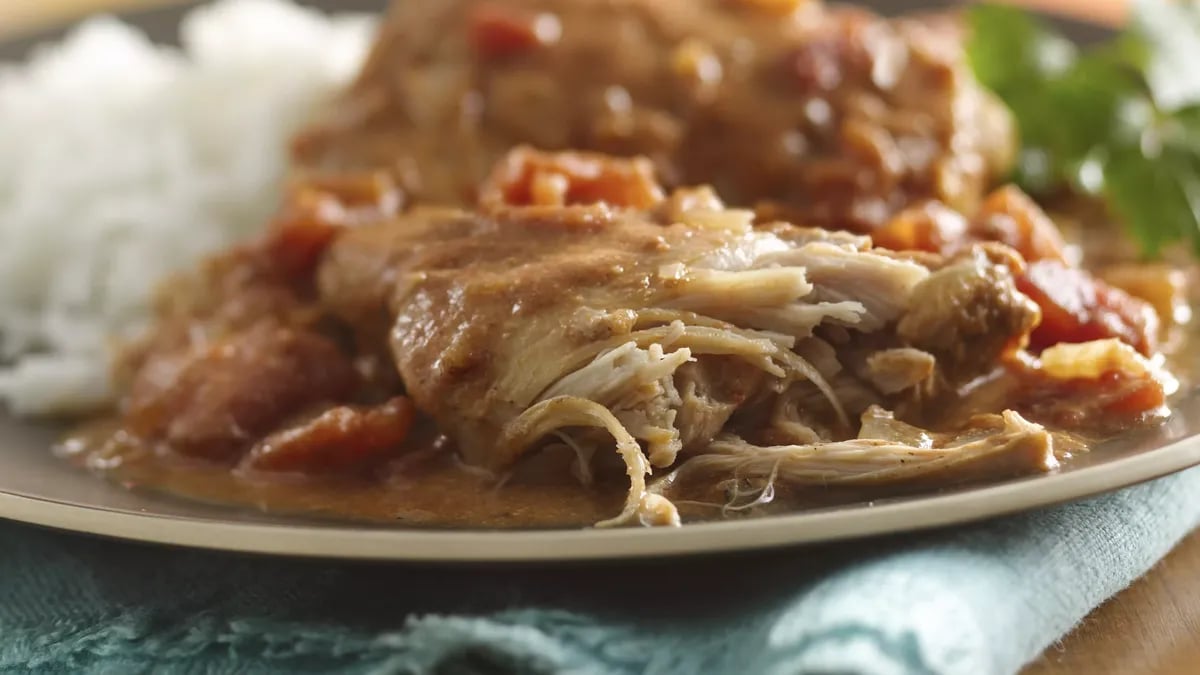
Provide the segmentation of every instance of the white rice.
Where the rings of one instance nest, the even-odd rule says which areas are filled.
[[[279,0],[224,0],[190,13],[182,27],[183,49],[155,47],[141,33],[112,19],[96,19],[80,27],[61,44],[39,50],[27,64],[0,67],[0,402],[20,415],[74,412],[102,405],[110,397],[109,362],[111,344],[145,327],[150,295],[157,281],[174,271],[190,267],[202,256],[260,230],[278,203],[287,137],[357,71],[372,38],[372,19],[362,16],[329,17]]]

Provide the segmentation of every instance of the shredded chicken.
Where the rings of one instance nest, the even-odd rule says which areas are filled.
[[[599,427],[610,433],[616,442],[616,448],[626,466],[630,484],[627,500],[621,513],[612,519],[597,523],[598,527],[622,525],[637,519],[648,525],[680,525],[678,511],[668,501],[646,490],[646,476],[651,472],[646,458],[636,440],[607,408],[596,402],[577,397],[562,396],[542,401],[529,408],[507,426],[497,445],[500,450],[526,448],[553,431],[565,427]]]
[[[636,342],[630,342],[596,358],[593,362],[561,379],[542,396],[542,400],[568,396],[595,401],[611,409],[635,438],[646,443],[646,453],[652,466],[664,467],[673,464],[681,447],[678,429],[674,426],[676,411],[681,401],[673,383],[673,376],[680,366],[691,360],[691,351],[683,347],[666,355],[661,344],[653,344],[647,349],[639,348]]]
[[[869,380],[882,394],[895,394],[917,386],[931,378],[936,368],[936,357],[926,352],[912,348],[896,348],[877,351],[867,356],[866,365]]]
[[[1057,467],[1052,435],[1041,426],[1027,421],[1016,412],[1008,411],[999,416],[988,416],[975,421],[970,427],[956,434],[932,434],[890,419],[887,427],[880,424],[864,425],[863,438],[846,441],[770,447],[755,446],[737,438],[725,438],[713,443],[706,453],[693,458],[649,487],[650,493],[667,495],[685,491],[699,482],[710,483],[715,476],[732,476],[740,480],[760,483],[760,491],[783,484],[789,487],[858,487],[892,485],[938,487],[973,478],[1019,475],[1023,473],[1051,471]],[[872,408],[871,416],[888,418],[891,414]]]
[[[934,270],[914,260],[871,249],[867,241],[779,224],[754,230],[746,213],[727,211],[703,191],[684,191],[647,207],[644,165],[607,167],[620,161],[581,154],[543,159],[524,149],[516,166],[554,168],[564,205],[545,206],[532,197],[535,187],[511,183],[518,174],[533,182],[535,172],[505,172],[503,189],[485,186],[487,216],[448,211],[416,211],[388,223],[349,230],[333,244],[320,273],[322,298],[347,318],[390,336],[393,355],[412,401],[453,435],[465,460],[501,472],[553,438],[572,449],[581,465],[590,463],[605,443],[594,431],[602,427],[614,440],[631,482],[625,509],[607,524],[677,521],[665,495],[647,496],[646,475],[677,466],[716,466],[767,475],[779,459],[778,480],[902,481],[941,475],[948,480],[1006,449],[1028,448],[1037,435],[1014,419],[988,442],[944,440],[931,448],[905,448],[893,441],[855,437],[858,416],[932,380],[957,382],[958,373],[941,373],[944,363],[966,372],[968,356],[993,366],[1004,347],[1025,341],[1037,312],[1013,286],[1007,266],[982,255]],[[1047,465],[1030,460],[1019,466],[1038,471]],[[575,473],[588,477],[592,467],[580,466]]]

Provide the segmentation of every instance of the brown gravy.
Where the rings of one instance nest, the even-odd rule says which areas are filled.
[[[496,528],[541,528],[583,526],[602,520],[619,508],[627,487],[619,481],[587,488],[574,482],[525,476],[503,483],[464,466],[435,444],[378,470],[376,475],[321,479],[296,476],[238,474],[226,466],[195,461],[156,452],[134,441],[115,440],[112,422],[100,422],[74,433],[60,445],[60,453],[81,467],[103,472],[109,479],[129,489],[164,493],[206,503],[250,508],[266,512],[417,527]]]
[[[628,487],[619,475],[587,487],[574,480],[564,480],[565,464],[553,458],[530,462],[519,474],[501,479],[467,467],[437,441],[368,475],[333,477],[242,473],[223,465],[202,462],[160,452],[114,432],[114,422],[104,420],[77,431],[59,444],[58,453],[81,468],[96,471],[126,489],[169,495],[209,504],[255,510],[266,513],[417,528],[524,529],[586,527],[603,520],[619,509]],[[676,503],[685,522],[785,513],[931,492],[928,485],[878,486],[870,489],[829,486],[799,490],[777,485],[769,499],[756,500],[760,491],[746,483],[740,496],[732,493],[729,485],[714,484]],[[1088,440],[1073,434],[1055,433],[1056,453],[1062,461],[1087,450]],[[992,481],[1016,476],[993,476]]]

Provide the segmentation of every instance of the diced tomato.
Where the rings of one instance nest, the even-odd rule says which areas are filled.
[[[1041,260],[1030,265],[1024,274],[1017,278],[1018,288],[1036,302],[1042,310],[1042,322],[1032,333],[1031,348],[1038,350],[1063,342],[1077,343],[1116,337],[1146,355],[1151,355],[1155,349],[1159,325],[1157,315],[1149,304],[1103,282],[1082,270],[1071,268],[1056,260]]]
[[[1003,243],[1018,251],[1027,261],[1050,260],[1065,262],[1065,244],[1055,224],[1039,205],[1016,186],[1007,186],[994,191],[985,201],[972,223],[969,234],[974,238]]]
[[[397,397],[379,406],[364,408],[345,406],[333,408],[306,422],[270,435],[257,444],[243,462],[245,468],[262,471],[301,472],[310,474],[364,468],[388,452],[402,445],[413,425],[415,409],[407,397]]]
[[[1155,417],[1166,403],[1167,393],[1164,383],[1149,373],[1138,375],[1110,371],[1096,378],[1054,379],[1035,369],[1022,373],[1022,386],[1011,405],[1040,421],[1067,429],[1076,429],[1096,433],[1125,429]]]
[[[382,172],[329,176],[307,176],[289,190],[286,203],[272,223],[265,242],[266,255],[289,276],[302,277],[311,272],[327,247],[344,227],[385,218],[397,212],[401,204],[400,194],[391,178]]]
[[[754,10],[766,12],[781,15],[785,15],[793,13],[810,3],[810,0],[728,0],[729,4],[748,8]]]
[[[294,184],[291,191],[292,197],[310,195],[334,199],[346,209],[355,209],[368,208],[382,210],[393,210],[399,206],[399,193],[394,180],[388,173],[381,171],[366,171],[322,175],[318,174],[305,176]]]
[[[644,158],[624,159],[601,155],[573,152],[545,153],[525,147],[513,150],[498,164],[480,190],[480,204],[486,208],[537,206],[553,206],[588,205],[602,203],[619,208],[649,208],[664,200],[663,191],[655,179],[653,166]]]
[[[342,228],[317,220],[297,218],[269,234],[266,243],[266,253],[270,260],[290,278],[298,278],[306,276],[317,266],[321,256]]]
[[[957,212],[939,202],[933,201],[921,206],[910,208],[898,214],[883,227],[871,233],[872,240],[876,246],[898,251],[915,250],[934,252],[946,252],[963,244],[967,226],[965,219]]]
[[[1136,416],[1161,408],[1166,402],[1166,393],[1162,383],[1152,378],[1141,378],[1134,382],[1126,383],[1121,395],[1115,398],[1103,407],[1106,412],[1123,417]],[[1103,379],[1116,380],[1120,378],[1119,374],[1109,373]]]
[[[226,461],[246,449],[251,438],[270,432],[290,417],[317,403],[341,400],[354,390],[358,379],[352,365],[333,342],[317,333],[285,326],[268,319],[248,329],[202,346],[157,355],[145,361],[133,380],[125,405],[125,427],[147,440],[160,441],[184,456]]]
[[[502,58],[517,55],[530,50],[555,43],[561,36],[561,24],[557,16],[547,13],[529,13],[510,7],[503,7],[488,3],[482,3],[474,7],[468,20],[468,35],[471,47],[478,56],[489,58]]]

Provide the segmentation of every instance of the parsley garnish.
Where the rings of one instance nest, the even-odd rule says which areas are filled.
[[[1131,25],[1114,39],[1097,46],[1077,47],[1046,23],[1019,9],[985,4],[968,10],[972,33],[967,52],[978,79],[1003,99],[1014,113],[1021,135],[1021,146],[1013,179],[1030,193],[1043,196],[1065,187],[1106,198],[1146,255],[1156,255],[1164,246],[1185,241],[1200,255],[1200,0],[1135,0]]]

